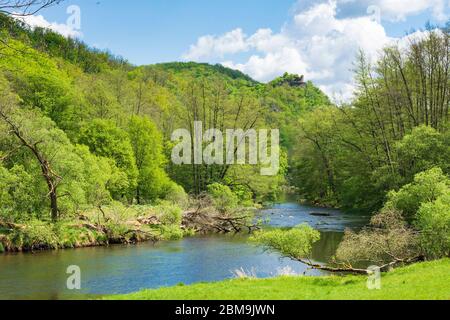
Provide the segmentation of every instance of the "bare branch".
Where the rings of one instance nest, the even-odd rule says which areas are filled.
[[[0,13],[12,16],[20,17],[33,15],[42,10],[51,6],[56,5],[60,3],[65,0],[0,0]]]

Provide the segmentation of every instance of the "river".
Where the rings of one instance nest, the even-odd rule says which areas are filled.
[[[144,243],[138,245],[102,247],[40,252],[34,254],[24,253],[0,255],[0,299],[73,299],[98,296],[108,294],[121,294],[134,292],[143,289],[222,280],[234,277],[233,270],[242,269],[255,274],[259,278],[276,276],[287,271],[312,276],[319,276],[324,273],[309,270],[301,264],[265,251],[248,243],[246,235],[204,236],[186,238],[180,241],[162,242],[156,244]],[[269,221],[267,225],[275,227],[290,227],[306,222],[321,232],[321,240],[313,246],[313,260],[324,263],[334,254],[346,228],[359,228],[367,222],[368,216],[345,214],[337,210],[319,208],[304,206],[294,203],[283,203],[261,211],[261,216]],[[81,291],[71,291],[66,288],[67,268],[72,265],[79,266],[81,270]],[[322,213],[319,215],[311,215],[311,213]]]

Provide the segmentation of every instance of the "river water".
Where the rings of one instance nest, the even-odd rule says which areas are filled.
[[[130,246],[117,246],[41,252],[33,254],[12,254],[0,255],[0,299],[74,299],[109,294],[121,294],[134,292],[143,289],[222,280],[235,277],[233,271],[240,269],[253,273],[259,278],[276,276],[287,271],[314,276],[321,276],[321,272],[308,270],[300,263],[281,257],[275,253],[265,252],[260,248],[249,244],[245,235],[226,236],[206,236],[187,238],[179,241],[163,242],[155,244],[147,243]],[[260,212],[263,218],[269,220],[268,225],[275,227],[292,227],[302,223],[307,223],[321,232],[321,240],[313,246],[313,259],[318,262],[325,262],[334,254],[346,228],[359,228],[369,220],[366,216],[345,214],[337,210],[309,207],[293,203],[282,203]],[[81,270],[81,291],[69,291],[66,286],[67,277],[66,270],[71,265],[79,266]]]

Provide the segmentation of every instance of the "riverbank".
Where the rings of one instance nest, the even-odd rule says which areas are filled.
[[[243,279],[231,280],[214,283],[202,283],[189,286],[180,286],[142,291],[134,294],[109,296],[105,299],[118,300],[352,300],[356,299],[363,300],[450,300],[450,259],[421,263],[403,267],[382,275],[382,290],[367,290],[367,277],[358,276],[298,277],[283,277],[267,279]]]
[[[219,212],[216,207],[210,204],[198,206],[194,209],[183,210],[179,205],[163,201],[160,205],[152,206],[127,206],[117,203],[112,206],[97,208],[80,213],[72,217],[66,217],[57,222],[45,221],[35,219],[21,223],[15,223],[0,221],[0,253],[9,252],[32,252],[36,251],[104,246],[115,244],[133,244],[150,241],[154,242],[181,239],[186,236],[211,233],[238,233],[244,230],[249,232],[259,227],[252,222],[254,212],[249,208],[240,208],[235,211]]]
[[[203,282],[214,282],[229,279],[237,269],[255,270],[258,276],[262,278],[285,274],[286,270],[291,270],[297,274],[303,274],[307,268],[298,262],[282,258],[278,253],[268,252],[248,241],[248,231],[246,228],[239,234],[198,233],[194,236],[186,236],[182,239],[173,241],[146,242],[137,244],[101,246],[71,250],[50,250],[35,252],[35,254],[24,253],[0,254],[0,263],[2,270],[0,277],[0,299],[76,299],[90,295],[92,299],[106,295],[130,293],[145,289],[175,286],[179,283],[192,284]],[[254,221],[259,220],[267,221],[263,228],[289,228],[306,222],[321,232],[321,239],[313,245],[312,260],[325,263],[334,255],[341,240],[344,230],[348,228],[356,228],[364,223],[365,219],[355,220],[353,216],[331,210],[307,207],[294,203],[284,203],[256,212]],[[67,266],[78,265],[82,271],[82,293],[66,290]],[[332,213],[330,217],[317,217],[309,214],[316,211]],[[308,270],[308,276],[322,276],[321,272]],[[243,212],[239,210],[235,217],[242,217]],[[108,207],[102,207],[108,217],[109,213]],[[94,210],[92,217],[94,221],[97,214]]]

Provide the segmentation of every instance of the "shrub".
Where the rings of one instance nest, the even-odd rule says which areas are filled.
[[[94,231],[83,227],[75,226],[69,223],[59,222],[54,228],[59,240],[59,248],[75,248],[89,246],[97,245],[101,243],[106,243],[106,239],[102,238],[103,234],[100,236],[99,232]]]
[[[444,169],[448,170],[448,160],[450,156],[450,150],[445,140],[445,136],[440,133],[436,130],[430,127],[422,125],[413,129],[411,133],[405,136],[401,141],[397,143],[396,148],[398,155],[399,166],[402,170],[409,182],[415,174],[432,168],[438,166]]]
[[[279,252],[283,255],[295,259],[300,259],[307,258],[310,256],[313,244],[320,240],[320,232],[314,229],[308,225],[304,224],[287,231],[281,230],[262,231],[255,234],[250,240],[269,249]]]
[[[235,186],[234,186],[232,191],[237,197],[240,205],[249,207],[254,206],[253,197],[253,193],[245,186],[241,185],[237,185]]]
[[[165,226],[162,226],[161,228],[162,238],[165,240],[179,240],[183,238],[184,237],[184,233],[182,229],[178,226],[174,225],[169,225]]]
[[[423,204],[417,214],[417,218],[415,224],[415,226],[421,230],[421,245],[423,250],[427,257],[432,258],[441,258],[446,256],[450,256],[450,194],[446,194],[445,196],[439,197],[436,201]]]
[[[170,183],[167,188],[164,199],[170,202],[179,206],[184,209],[186,209],[189,203],[189,198],[183,187],[175,183]]]
[[[358,233],[348,230],[346,232],[343,240],[339,246],[336,255],[337,259],[350,264],[365,263],[374,263],[385,264],[397,259],[405,260],[415,258],[420,255],[417,233],[409,227],[402,216],[401,212],[394,210],[385,210],[373,217],[369,226],[365,228]]]
[[[220,212],[224,213],[232,210],[236,208],[238,204],[238,198],[232,191],[229,187],[218,183],[215,183],[208,186],[207,189],[208,194],[211,196],[214,205]]]
[[[8,237],[10,240],[12,248],[11,249],[15,251],[27,250],[34,251],[32,250],[53,249],[58,249],[58,238],[56,234],[53,229],[53,225],[49,223],[44,222],[36,220],[30,220],[24,228],[14,230]]]
[[[394,191],[390,192],[388,196],[388,200],[385,206],[386,209],[395,209],[401,211],[408,220],[413,220],[415,216],[422,204],[435,201],[439,197],[450,193],[450,180],[443,172],[440,168],[433,168],[429,170],[418,174],[414,177],[414,182],[403,187],[398,192]]]
[[[164,225],[167,226],[180,226],[180,225],[182,221],[182,211],[180,207],[171,203],[167,202],[163,202],[154,209],[158,212],[160,222]]]

